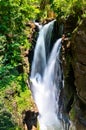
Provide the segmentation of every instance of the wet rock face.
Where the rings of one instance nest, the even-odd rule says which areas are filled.
[[[72,64],[74,73],[75,81],[75,85],[77,94],[76,94],[78,98],[77,100],[75,110],[76,108],[76,115],[78,120],[77,121],[79,125],[79,122],[85,126],[85,129],[83,127],[82,130],[85,130],[86,129],[86,18],[84,19],[83,19],[82,23],[81,23],[73,34],[71,43],[72,49]]]
[[[73,19],[74,18],[70,16],[70,18],[65,22],[64,27],[64,32],[67,36],[68,33],[70,33],[72,37],[67,42],[66,40],[63,44],[62,58],[63,56],[63,68],[65,84],[64,90],[64,94],[65,98],[64,100],[65,108],[66,112],[71,113],[71,109],[74,110],[74,122],[76,129],[77,130],[86,130],[86,18],[82,20],[82,21],[79,26],[77,23],[77,18]],[[75,24],[74,22],[75,20]]]
[[[75,84],[77,92],[78,95],[81,100],[85,103],[86,103],[86,19],[83,20],[83,21],[76,31],[73,36],[72,43],[72,48],[73,60],[73,64],[75,79]]]
[[[23,117],[23,124],[25,125],[26,123],[27,129],[24,130],[32,130],[34,125],[35,128],[37,128],[37,120],[38,112],[33,111],[29,110],[27,111],[25,111],[22,113]]]
[[[75,29],[77,25],[78,17],[77,16],[79,15],[74,15],[72,14],[68,16],[64,23],[64,32],[65,34],[72,33],[74,29]]]

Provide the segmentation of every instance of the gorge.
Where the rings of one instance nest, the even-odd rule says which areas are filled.
[[[49,129],[72,130],[86,130],[86,0],[0,0],[0,130],[39,130],[39,125],[41,130]]]
[[[86,32],[84,31],[83,24],[85,24],[85,18],[83,21],[78,27],[77,31],[75,30],[74,32],[74,30],[76,27],[76,20],[74,26],[70,27],[73,19],[69,22],[69,19],[68,21],[65,21],[70,23],[66,23],[64,26],[64,30],[62,30],[61,35],[56,35],[59,34],[56,27],[58,27],[55,21],[54,25],[54,29],[53,27],[52,32],[54,32],[51,37],[51,41],[53,45],[54,44],[57,38],[61,37],[62,33],[63,33],[67,34],[68,32],[72,34],[71,35],[70,39],[66,41],[66,40],[64,41],[62,49],[62,60],[64,76],[65,77],[64,80],[64,99],[64,110],[67,114],[72,113],[73,113],[73,122],[74,120],[76,121],[74,125],[76,126],[76,130],[78,130],[79,128],[77,127],[81,127],[80,129],[83,130],[85,130],[85,111],[86,113],[85,107],[86,109],[85,102],[85,98],[86,96],[81,93],[85,93],[85,87],[84,87],[86,83],[85,84],[85,80],[82,78],[84,74],[84,78],[85,78],[85,71],[84,72],[82,71],[86,69],[85,68],[85,63],[82,63],[86,60],[84,60],[78,56],[76,55],[80,55],[80,56],[84,55],[83,58],[85,58],[85,51],[82,49],[85,49],[85,38]],[[40,83],[40,77],[38,74],[38,77],[37,77]],[[80,34],[79,41],[77,38]],[[78,68],[81,67],[81,70]],[[60,24],[63,25],[63,23]],[[79,52],[80,50],[81,54]],[[83,42],[83,47],[82,45]],[[79,62],[81,63],[76,63]],[[84,80],[83,82],[81,81]],[[79,84],[77,83],[80,82]],[[80,32],[79,30],[80,28]],[[53,46],[52,44],[51,46]],[[78,51],[77,49],[78,47]],[[80,81],[79,79],[80,77]],[[81,83],[81,87],[80,85]],[[57,22],[58,24],[58,21]],[[68,25],[69,24],[69,27]],[[78,42],[75,42],[76,41]],[[77,114],[74,114],[75,113]]]

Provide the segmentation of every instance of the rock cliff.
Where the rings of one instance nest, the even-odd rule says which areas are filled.
[[[64,23],[64,28],[63,33],[65,33],[69,38],[70,36],[69,40],[68,40],[63,43],[62,52],[63,69],[64,73],[64,78],[65,84],[64,93],[65,111],[66,112],[71,115],[70,116],[71,120],[74,122],[76,129],[77,130],[86,130],[86,18],[82,19],[80,23],[81,24],[77,24],[78,18],[75,16],[72,15],[68,17],[68,18],[65,22],[61,21],[62,22],[58,24],[58,20],[57,23],[55,23],[52,37],[51,42],[55,42],[57,38],[61,37],[60,35],[59,37],[58,31],[59,29],[57,25],[61,25],[61,28]],[[31,56],[30,54],[30,57],[32,60]],[[61,33],[62,35],[62,32]]]
[[[84,127],[85,125],[85,129],[83,126],[82,129],[78,128],[76,129],[79,130],[84,130],[86,129],[86,18],[84,18],[81,22],[79,26],[77,27],[73,33],[71,41],[71,45],[72,59],[72,64],[74,75],[74,84],[76,88],[76,94],[77,98],[75,102],[75,108],[77,120],[78,127],[80,122],[82,124],[83,124]]]
[[[67,112],[72,111],[71,117],[72,115],[73,117],[72,121],[73,120],[76,127],[76,130],[86,130],[86,18],[82,19],[79,25],[77,23],[76,25],[77,21],[76,19],[74,25],[74,21],[72,25],[73,17],[70,22],[70,20],[66,21],[66,24],[64,26],[64,32],[72,34],[71,35],[71,37],[69,41],[64,42],[63,47],[63,64],[65,79],[65,108]]]

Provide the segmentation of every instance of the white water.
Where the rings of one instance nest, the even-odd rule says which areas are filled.
[[[60,57],[61,41],[62,39],[57,40],[48,59],[46,58],[48,54],[47,54],[45,45],[47,33],[48,33],[48,38],[47,42],[48,48],[50,45],[50,40],[53,27],[54,21],[51,22],[43,27],[40,32],[39,35],[36,46],[34,54],[34,57],[32,65],[31,75],[30,79],[32,83],[31,88],[32,94],[35,102],[38,108],[39,113],[38,122],[39,120],[40,130],[62,130],[63,128],[63,127],[59,119],[58,118],[59,108],[59,104],[58,104],[60,92],[60,88],[63,87],[62,80],[62,73],[60,60],[59,55]]]
[[[47,38],[48,44],[47,42],[47,46],[50,46],[50,40],[53,28],[53,23],[54,25],[55,20],[51,22],[43,27],[39,33],[39,37],[38,37],[35,50],[34,55],[32,66],[31,73],[31,79],[33,76],[34,78],[37,73],[41,74],[42,77],[47,61],[46,60],[46,56],[45,43]]]
[[[40,31],[42,29],[42,25],[37,22],[34,21],[34,23],[38,28]]]

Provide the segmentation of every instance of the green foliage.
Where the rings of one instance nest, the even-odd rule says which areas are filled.
[[[26,22],[31,19],[35,19],[35,18],[39,12],[39,9],[37,8],[38,4],[38,1],[32,0],[0,0],[0,104],[3,105],[0,110],[0,128],[2,130],[19,130],[21,129],[17,126],[23,124],[21,123],[17,125],[18,122],[21,121],[22,115],[22,111],[32,106],[30,100],[31,95],[29,90],[27,88],[26,81],[28,78],[28,73],[24,72],[24,58],[22,50],[26,50],[30,48],[30,45],[27,39],[26,32],[25,34],[26,26]],[[22,72],[19,72],[18,67],[21,66],[20,71]],[[2,108],[3,111],[1,111]]]
[[[75,14],[74,15],[76,14],[80,16],[81,14],[81,10],[83,14],[86,6],[86,2],[83,0],[60,0],[56,1],[58,0],[53,0],[51,4],[51,7],[57,15],[59,17],[64,17],[64,18],[71,14]]]
[[[17,96],[16,95],[15,99],[18,105],[18,110],[21,114],[23,110],[26,110],[31,109],[32,105],[31,100],[30,96],[31,98],[31,93],[27,88],[25,92],[21,92],[19,97]]]
[[[0,80],[0,89],[2,86],[6,87],[4,86],[8,85],[11,80],[13,80],[16,75],[18,75],[17,69],[15,68],[21,64],[22,64],[23,58],[22,60],[21,51],[21,45],[22,47],[24,46],[28,44],[29,44],[26,36],[24,31],[25,29],[25,23],[27,20],[30,13],[28,12],[28,8],[30,8],[28,4],[26,3],[29,1],[25,0],[7,0],[9,1],[4,0],[0,0]],[[28,46],[29,48],[29,45]]]
[[[74,108],[73,106],[70,112],[70,115],[71,121],[75,121],[75,119],[76,113]]]
[[[25,32],[25,23],[30,19],[34,19],[39,12],[39,9],[37,8],[38,4],[38,1],[30,0],[7,0],[9,1],[4,0],[0,0],[0,67],[3,67],[0,69],[7,68],[3,66],[7,66],[8,69],[10,65],[12,67],[13,67],[17,66],[22,63],[21,50],[21,46],[25,48],[29,48],[30,45],[29,45]]]
[[[23,84],[22,82],[22,75],[18,75],[20,76],[16,76],[14,81],[13,79],[5,89],[1,89],[0,94],[0,129],[3,130],[12,130],[10,129],[15,130],[21,130],[22,128],[22,122],[20,121],[23,121],[22,116],[22,112],[25,110],[31,109],[31,108],[33,105],[31,99],[31,94],[30,90],[28,90],[27,86],[26,86],[24,81]],[[24,90],[22,92],[21,84],[21,82],[23,86]],[[17,123],[20,122],[19,124]]]
[[[0,129],[3,130],[12,130],[10,129],[16,130],[15,124],[13,122],[10,118],[11,118],[11,114],[9,112],[5,111],[0,111]]]
[[[40,19],[46,18],[48,17],[48,13],[51,9],[51,11],[53,10],[55,14],[56,14],[58,18],[65,18],[71,14],[76,15],[78,15],[80,18],[82,14],[85,18],[86,12],[86,1],[84,0],[38,0],[38,3],[37,0],[35,1],[37,2],[36,6],[37,4],[39,8],[39,13],[35,16]]]
[[[22,47],[24,51],[30,48],[30,45],[27,39],[26,32],[26,24],[29,20],[40,19],[38,20],[48,17],[47,13],[51,10],[52,10],[56,13],[57,17],[64,17],[64,18],[71,14],[71,13],[75,15],[78,14],[79,18],[81,14],[80,10],[81,11],[82,10],[83,17],[86,17],[86,11],[85,9],[86,5],[86,1],[84,0],[35,0],[0,0],[0,129],[3,130],[20,130],[20,129],[17,124],[18,121],[21,120],[22,116],[21,115],[22,111],[28,109],[32,108],[31,95],[30,91],[27,89],[26,80],[29,78],[25,70],[24,72],[24,57],[22,53]],[[19,65],[20,66],[22,67],[22,71],[20,73],[18,69]]]
[[[8,110],[7,109],[5,106],[5,102],[6,101],[2,100],[1,95],[1,91],[0,93],[0,130],[22,130],[18,127],[17,123],[14,122],[12,116],[11,112]]]

